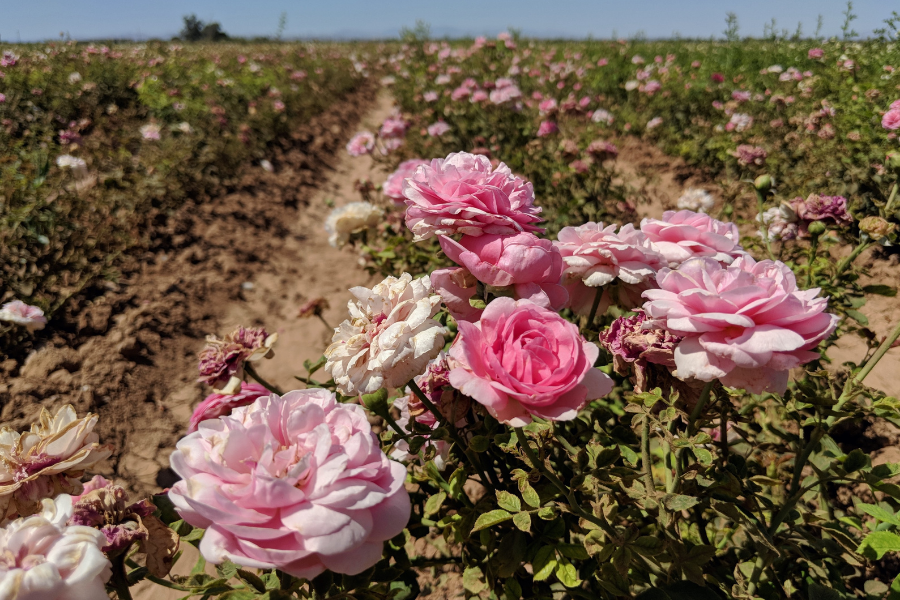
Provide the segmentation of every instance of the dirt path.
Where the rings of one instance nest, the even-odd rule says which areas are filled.
[[[718,203],[712,214],[721,208],[723,199],[730,201],[735,208],[735,213],[745,217],[756,215],[755,198],[747,190],[746,184],[712,180],[679,158],[669,156],[653,145],[631,136],[614,140],[620,150],[615,166],[620,175],[616,182],[630,187],[639,217],[660,218],[664,210],[675,210],[678,197],[689,187],[705,189],[717,199]],[[882,340],[900,319],[900,300],[896,297],[870,296],[861,311],[869,320],[869,327]],[[900,348],[894,348],[879,362],[866,379],[865,384],[893,395],[900,395]],[[900,281],[900,262],[896,254],[888,258],[876,255],[876,251],[868,250],[858,260],[869,270],[869,276],[862,279],[863,285],[881,283],[897,286]],[[855,334],[842,337],[828,353],[832,363],[830,368],[841,369],[845,361],[859,362],[866,354],[866,342]],[[742,227],[742,234],[749,235],[754,228],[752,223]]]

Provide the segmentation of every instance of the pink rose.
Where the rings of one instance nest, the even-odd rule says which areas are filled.
[[[383,193],[390,198],[396,203],[403,204],[404,198],[402,188],[405,180],[413,175],[419,166],[430,163],[424,159],[411,159],[401,163],[395,172],[389,175],[387,179],[382,186]]]
[[[366,131],[355,134],[348,143],[346,147],[347,150],[350,155],[355,157],[371,153],[375,142],[373,134]]]
[[[43,312],[39,307],[30,305],[18,300],[5,303],[0,310],[0,321],[4,321],[23,326],[30,332],[43,329],[47,322]]]
[[[195,409],[189,421],[188,433],[194,433],[202,421],[230,414],[234,408],[251,404],[259,397],[269,395],[269,391],[261,384],[242,382],[240,391],[233,394],[226,394],[214,393],[207,396]]]
[[[563,260],[558,248],[553,245],[551,241],[538,238],[531,232],[511,236],[485,235],[477,237],[465,236],[458,242],[446,236],[441,236],[440,243],[443,250],[449,258],[472,273],[478,280],[489,286],[498,287],[513,287],[517,297],[528,299],[543,307],[561,309],[568,301],[568,294],[560,283],[563,272]]]
[[[404,487],[406,468],[385,457],[360,405],[337,403],[334,394],[319,388],[261,397],[251,405],[235,409],[231,415],[201,423],[197,431],[180,440],[170,459],[173,468],[183,479],[174,485],[168,494],[180,515],[191,525],[207,529],[199,548],[206,561],[217,564],[228,560],[245,567],[265,569],[277,568],[296,577],[311,579],[327,569],[341,574],[358,574],[381,560],[383,543],[401,532],[410,518],[410,499]]]
[[[684,338],[675,349],[676,375],[682,379],[694,378],[704,381],[720,380],[726,386],[745,389],[757,395],[764,392],[785,393],[789,370],[820,357],[813,349],[835,329],[839,318],[826,312],[827,298],[818,297],[820,289],[798,290],[793,272],[783,262],[767,260],[757,262],[748,255],[736,259],[730,266],[723,266],[712,258],[693,258],[682,264],[677,270],[663,269],[656,275],[660,289],[644,291],[644,310],[657,324],[673,334]]]
[[[451,127],[445,122],[440,120],[432,124],[427,127],[427,132],[429,136],[434,137],[439,137],[451,130]]]
[[[543,231],[531,223],[540,222],[540,208],[534,205],[534,193],[532,184],[513,174],[505,164],[501,163],[494,169],[488,157],[462,152],[449,154],[445,159],[436,159],[418,168],[413,176],[403,182],[403,192],[407,203],[406,224],[414,234],[416,242],[439,235],[462,234],[472,236],[487,234],[509,235],[524,231]]]
[[[824,55],[824,50],[820,48],[813,48],[808,51],[808,58],[813,59],[821,59]]]
[[[531,422],[533,416],[551,420],[572,420],[587,402],[601,397],[610,392],[613,384],[611,379],[593,366],[599,354],[598,347],[582,338],[577,327],[555,313],[526,300],[514,300],[504,297],[493,300],[487,307],[478,323],[459,322],[459,334],[449,352],[451,371],[449,377],[451,385],[483,405],[496,419],[513,426],[523,426]]]
[[[554,122],[550,121],[542,121],[539,126],[537,133],[536,132],[537,137],[544,137],[558,132],[559,130],[558,126]]]
[[[664,212],[662,220],[645,218],[641,222],[640,229],[666,259],[670,267],[674,267],[690,258],[700,256],[713,258],[723,263],[730,263],[745,252],[739,244],[740,236],[736,224],[719,221],[705,214],[686,210]]]
[[[883,128],[893,130],[900,128],[900,109],[892,108],[883,115],[882,122]]]
[[[480,319],[482,311],[471,306],[470,301],[476,294],[477,279],[465,268],[457,267],[434,270],[429,277],[434,289],[439,295],[453,318],[457,321],[467,321],[474,322]]]

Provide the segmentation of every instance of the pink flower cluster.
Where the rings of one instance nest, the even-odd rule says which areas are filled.
[[[677,270],[663,269],[656,275],[659,288],[643,292],[648,302],[643,307],[656,325],[683,339],[675,349],[676,374],[680,379],[694,378],[704,381],[720,380],[724,385],[745,389],[757,394],[765,392],[785,393],[789,370],[819,357],[813,349],[835,329],[839,318],[826,312],[827,298],[818,297],[819,289],[799,290],[791,268],[780,262],[768,260],[757,262],[748,256],[742,256],[726,267],[711,258],[693,258],[682,264]]]
[[[522,232],[542,231],[532,223],[539,222],[540,207],[534,206],[534,192],[530,183],[514,175],[506,165],[501,162],[495,169],[487,157],[463,152],[449,154],[445,159],[435,159],[417,169],[413,176],[404,181],[403,190],[407,205],[406,224],[414,234],[417,241],[428,239],[437,235],[450,235],[458,233],[474,236],[486,234],[507,235]]]
[[[251,405],[235,409],[231,415],[201,423],[198,430],[179,441],[171,459],[172,468],[183,478],[168,493],[179,514],[190,524],[207,529],[199,548],[206,561],[218,564],[228,559],[241,566],[264,569],[276,568],[297,577],[311,579],[326,570],[353,575],[368,569],[381,559],[383,542],[402,532],[410,516],[410,500],[404,486],[407,469],[385,457],[360,405],[338,403],[333,393],[318,388],[261,397]]]

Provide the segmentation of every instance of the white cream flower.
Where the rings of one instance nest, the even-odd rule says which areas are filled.
[[[12,521],[0,530],[0,597],[4,600],[30,599],[55,600],[108,600],[104,585],[111,577],[111,563],[101,551],[106,537],[97,529],[84,526],[65,526],[73,512],[72,497],[63,493],[54,500],[44,499],[42,513]]]
[[[13,517],[31,514],[38,510],[41,500],[63,493],[80,493],[82,486],[79,480],[87,468],[108,457],[111,453],[110,447],[99,444],[99,437],[93,430],[99,417],[90,413],[80,420],[70,404],[59,409],[53,417],[46,409],[42,409],[39,423],[32,424],[31,431],[20,433],[5,427],[0,430],[0,522]]]
[[[708,213],[714,207],[715,201],[712,195],[702,189],[689,188],[677,199],[677,208],[680,210],[690,210],[696,212]]]
[[[331,345],[324,351],[327,358],[325,368],[333,377],[340,392],[346,395],[372,393],[384,387],[400,387],[417,375],[423,373],[429,361],[437,356],[444,344],[443,327],[432,318],[439,310],[441,298],[434,293],[428,276],[414,280],[407,272],[399,278],[390,276],[373,288],[356,287],[349,290],[357,299],[347,302],[351,317],[336,328]]]
[[[384,215],[384,210],[367,202],[354,202],[334,209],[326,219],[325,228],[329,235],[329,244],[335,247],[340,246],[348,242],[351,234],[375,226],[380,222]]]

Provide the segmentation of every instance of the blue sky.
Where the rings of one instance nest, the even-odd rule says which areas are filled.
[[[845,0],[599,0],[189,0],[28,0],[24,1],[3,0],[0,9],[0,41],[32,41],[56,38],[64,31],[75,39],[110,37],[170,37],[178,32],[183,14],[195,13],[200,19],[219,21],[227,33],[246,36],[275,34],[282,11],[287,14],[285,37],[394,37],[403,26],[412,27],[420,19],[430,24],[435,35],[459,35],[494,34],[508,27],[520,28],[525,35],[608,38],[614,35],[627,38],[641,31],[649,37],[706,37],[723,32],[725,15],[729,10],[738,14],[742,35],[762,35],[764,24],[775,18],[779,27],[794,31],[800,21],[806,34],[813,34],[819,13],[824,16],[823,35],[839,35]],[[866,0],[856,0],[854,10],[859,17],[852,26],[862,35],[870,34],[890,12],[889,3]]]

